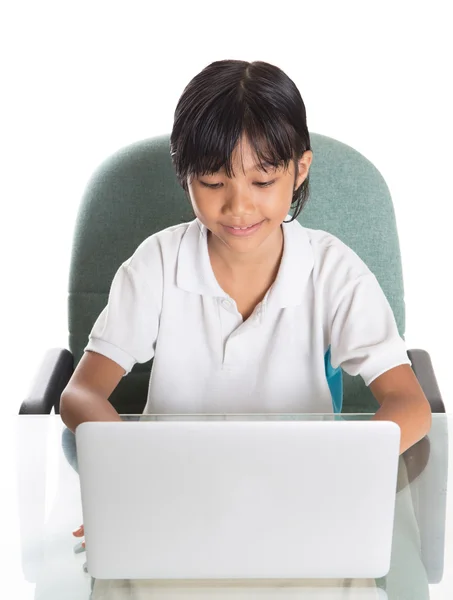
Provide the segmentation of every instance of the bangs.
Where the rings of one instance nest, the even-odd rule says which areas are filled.
[[[225,102],[222,106],[217,105],[214,114],[203,115],[200,120],[200,124],[186,140],[180,140],[177,162],[180,180],[216,173],[224,167],[226,176],[230,178],[235,176],[232,163],[234,149],[241,146],[245,138],[248,142],[253,152],[257,169],[264,172],[271,168],[279,169],[283,167],[286,171],[290,163],[294,159],[293,150],[295,142],[285,124],[274,119],[264,123],[262,116],[255,114],[246,107],[237,106],[232,109],[231,105],[225,98]],[[242,170],[244,169],[243,162],[241,157]]]

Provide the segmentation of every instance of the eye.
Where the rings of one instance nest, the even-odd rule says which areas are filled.
[[[219,184],[210,184],[200,181],[200,184],[205,187],[213,189],[215,189],[219,188],[222,184],[218,183]]]
[[[213,184],[209,184],[205,182],[201,181],[200,180],[200,184],[205,187],[212,189],[217,189],[221,187],[222,185],[221,183]],[[268,187],[275,183],[275,179],[271,181],[267,182],[255,182],[255,185],[262,188]]]
[[[265,182],[256,182],[256,185],[259,187],[268,187],[275,183],[275,180],[271,180],[273,181]]]

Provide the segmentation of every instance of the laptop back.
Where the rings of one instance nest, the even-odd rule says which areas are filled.
[[[89,574],[97,578],[119,579],[354,578],[378,578],[389,571],[397,477],[400,431],[394,423],[370,421],[277,421],[174,421],[107,423],[93,422],[79,425],[76,436]]]

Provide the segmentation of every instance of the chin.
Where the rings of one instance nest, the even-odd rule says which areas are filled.
[[[260,248],[264,244],[265,244],[269,237],[269,235],[264,236],[239,239],[227,239],[223,238],[224,243],[231,249],[238,253],[247,253],[252,252]]]

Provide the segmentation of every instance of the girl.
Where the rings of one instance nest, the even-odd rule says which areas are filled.
[[[394,421],[401,427],[401,453],[426,435],[431,425],[430,406],[412,371],[403,340],[399,336],[392,311],[374,275],[352,250],[327,232],[303,228],[296,219],[309,197],[309,169],[313,158],[303,100],[293,81],[278,67],[266,63],[229,60],[211,63],[190,81],[177,104],[171,139],[171,155],[176,174],[192,205],[196,220],[166,229],[146,239],[115,274],[107,305],[93,326],[85,352],[61,398],[61,418],[72,431],[87,420],[120,420],[108,397],[134,364],[154,359],[145,413],[322,413],[342,410],[337,399],[333,399],[326,375],[326,365],[363,377],[381,406],[374,418]]]

